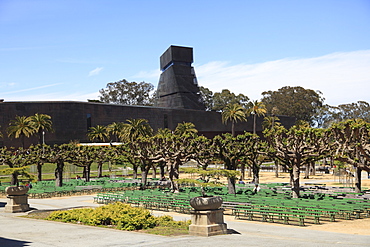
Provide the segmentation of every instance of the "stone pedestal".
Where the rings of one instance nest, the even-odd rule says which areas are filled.
[[[7,213],[11,213],[24,212],[30,210],[30,208],[28,202],[28,195],[8,195],[7,198],[8,198],[7,203],[5,206],[5,212]]]
[[[214,209],[216,210],[191,211],[191,219],[192,223],[189,227],[189,234],[199,236],[210,236],[223,234],[227,234],[227,225],[224,221],[223,213],[224,209]]]

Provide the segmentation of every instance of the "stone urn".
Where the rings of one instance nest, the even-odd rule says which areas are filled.
[[[11,196],[18,195],[23,195],[27,194],[27,193],[29,189],[28,187],[24,186],[10,186],[5,189],[6,194]]]
[[[224,209],[220,209],[223,201],[222,197],[218,196],[207,196],[203,195],[190,199],[190,204],[194,209],[194,211],[191,211],[191,219],[192,223],[189,227],[189,234],[197,236],[210,236],[222,234],[227,234],[227,226],[223,218],[223,213]]]
[[[196,211],[215,210],[220,208],[222,204],[223,200],[222,197],[218,196],[198,196],[200,197],[195,197],[190,199],[190,204]]]
[[[5,206],[5,212],[8,213],[26,212],[26,211],[30,210],[30,208],[28,202],[28,197],[27,193],[29,189],[28,187],[22,186],[10,186],[5,189],[5,191],[7,195],[7,203]]]

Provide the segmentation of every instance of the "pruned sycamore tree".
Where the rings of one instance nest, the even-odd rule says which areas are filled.
[[[228,133],[220,136],[214,137],[212,143],[210,147],[214,155],[222,161],[224,162],[225,170],[230,171],[236,171],[241,159],[246,155],[245,149],[246,147],[246,140],[243,135],[239,135],[235,137]],[[236,194],[235,188],[235,184],[236,178],[235,173],[231,172],[228,177],[228,194]]]
[[[370,124],[362,120],[358,119],[359,120],[349,120],[332,125],[330,129],[333,136],[333,140],[335,141],[335,150],[336,148],[334,159],[344,162],[353,166],[356,170],[355,175],[355,192],[357,193],[361,192],[361,171],[364,170],[370,172],[370,166],[367,164],[370,160]]]
[[[174,180],[179,179],[179,168],[184,162],[188,161],[191,157],[191,151],[190,146],[191,142],[194,137],[194,135],[185,134],[181,136],[172,134],[166,134],[164,135],[157,135],[154,137],[156,145],[158,149],[157,151],[160,156],[161,154],[161,159],[158,159],[158,161],[165,161],[166,165],[169,172],[169,176],[171,183],[171,187],[174,192],[179,190],[177,182]]]
[[[156,141],[155,137],[146,137],[142,136],[137,138],[134,142],[130,142],[126,144],[128,148],[128,154],[132,156],[138,160],[138,163],[141,170],[141,182],[145,188],[147,183],[147,179],[150,168],[152,168],[154,163],[158,163],[159,162],[164,161],[159,151],[159,147],[155,141]]]
[[[243,163],[250,164],[252,171],[253,176],[252,183],[259,184],[259,173],[262,162],[265,160],[267,153],[267,143],[264,141],[257,135],[246,132],[241,136],[244,140],[245,146],[245,154],[242,158]]]
[[[200,167],[204,170],[206,170],[208,166],[215,158],[211,148],[210,148],[212,141],[212,139],[207,138],[203,136],[196,136],[198,137],[192,139],[189,146],[189,150],[191,153],[191,159],[195,160],[197,163],[198,167]]]
[[[330,131],[323,129],[317,129],[302,125],[296,125],[288,130],[281,126],[275,127],[274,129],[266,130],[264,132],[265,137],[271,148],[269,152],[270,156],[279,160],[283,166],[287,168],[290,174],[290,178],[292,189],[292,198],[299,198],[300,186],[299,178],[300,176],[300,166],[307,165],[314,160],[318,160],[329,153],[331,149]]]
[[[19,148],[17,149],[12,149],[4,147],[0,149],[0,164],[10,166],[8,168],[1,170],[0,175],[11,175],[11,185],[19,185],[19,181],[18,177],[21,176],[25,177],[30,180],[33,180],[33,177],[28,172],[30,165],[38,161],[38,157],[34,155],[30,154],[28,149]]]
[[[50,163],[54,163],[56,164],[55,173],[55,185],[58,187],[62,187],[63,183],[63,173],[65,162],[70,159],[72,153],[74,149],[75,144],[63,144],[61,145],[55,145],[51,147],[49,146],[44,146],[45,156],[46,161]]]

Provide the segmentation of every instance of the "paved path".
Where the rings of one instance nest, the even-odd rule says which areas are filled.
[[[166,237],[147,234],[94,227],[37,220],[17,217],[25,214],[23,213],[17,213],[13,214],[4,212],[4,207],[6,202],[6,198],[0,198],[0,222],[1,226],[0,235],[0,247],[20,247],[27,246],[48,247],[52,246],[65,247],[82,247],[86,246],[91,247],[139,246],[168,247],[197,246],[206,247],[231,246],[235,247],[244,246],[269,246],[280,247],[297,246],[310,247],[319,246],[317,247],[341,246],[346,247],[351,246],[370,246],[370,236],[345,234],[310,230],[302,228],[272,224],[257,224],[252,222],[235,220],[227,215],[226,220],[229,229],[232,229],[238,233],[208,237],[180,236],[182,237]],[[58,209],[82,206],[100,206],[92,202],[93,196],[75,196],[77,197],[45,199],[30,199],[29,203],[31,207],[41,210],[50,209]],[[180,220],[189,218],[189,215],[185,215],[172,213],[175,219]],[[160,214],[160,212],[155,212],[155,214]]]

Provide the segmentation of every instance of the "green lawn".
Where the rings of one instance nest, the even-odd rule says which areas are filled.
[[[56,166],[54,163],[44,163],[42,170],[42,176],[43,180],[55,179],[55,175],[54,173]],[[70,178],[75,178],[79,174],[82,178],[83,168],[79,167],[66,163],[64,169],[64,176],[70,175]],[[103,176],[108,175],[108,176],[112,174],[119,175],[124,175],[123,172],[124,165],[113,165],[111,168],[112,172],[109,172],[109,162],[103,164]],[[97,170],[98,164],[94,162],[91,167],[91,177],[95,177],[98,173]],[[37,177],[37,170],[36,166],[32,166],[28,168],[28,172],[33,175]],[[0,181],[5,183],[10,182],[10,176],[1,176]],[[0,165],[0,171],[9,167],[6,165]],[[128,170],[128,176],[132,176],[132,170]],[[22,178],[20,175],[20,181]],[[127,166],[130,167],[130,165]]]

